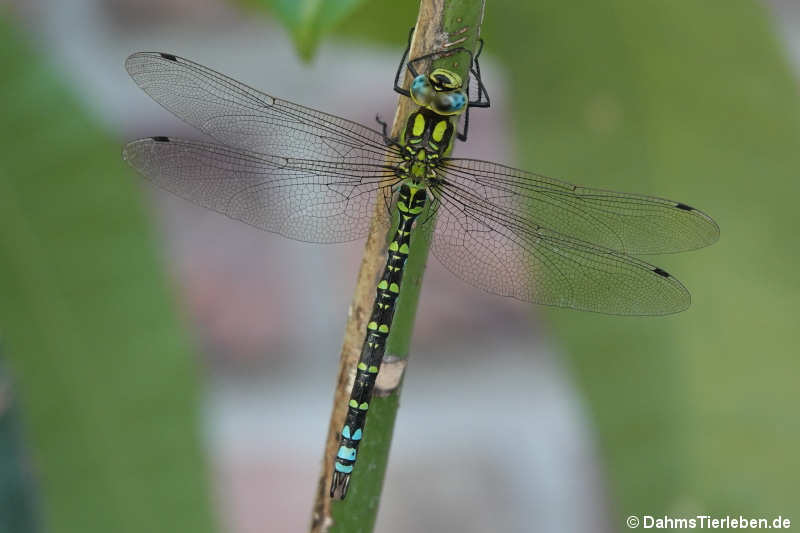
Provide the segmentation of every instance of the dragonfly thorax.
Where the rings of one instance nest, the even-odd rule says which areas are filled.
[[[453,122],[450,117],[441,116],[425,108],[422,108],[410,115],[404,132],[403,155],[403,160],[397,167],[397,175],[416,184],[422,183],[425,187],[428,180],[436,177],[436,170],[444,153],[451,145],[453,139],[454,127]]]

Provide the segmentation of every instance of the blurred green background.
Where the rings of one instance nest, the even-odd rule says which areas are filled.
[[[693,307],[678,316],[655,319],[628,319],[549,310],[539,316],[566,359],[587,411],[607,486],[611,530],[624,530],[627,515],[787,517],[799,523],[800,433],[796,304],[800,295],[796,236],[800,128],[798,85],[772,4],[744,0],[671,2],[632,0],[568,3],[546,0],[523,2],[487,0],[483,33],[492,62],[501,62],[508,77],[507,106],[517,166],[606,188],[644,192],[688,202],[713,215],[722,229],[721,241],[705,251],[651,259],[680,278],[693,293]],[[48,53],[29,24],[33,15],[21,4],[0,10],[0,107],[0,330],[21,416],[26,455],[4,450],[3,462],[31,461],[45,526],[58,532],[212,531],[219,527],[201,421],[202,375],[176,312],[136,184],[119,159],[119,142],[109,125],[88,112],[68,83],[48,66]],[[378,0],[322,13],[325,24],[273,8],[307,55],[337,39],[399,50],[416,15],[416,4]],[[260,10],[252,0],[243,9]]]

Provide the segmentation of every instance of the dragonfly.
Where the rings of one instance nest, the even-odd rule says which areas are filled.
[[[400,71],[409,51],[405,52],[395,80],[395,90],[417,103],[398,139],[388,138],[384,122],[382,131],[266,94],[204,66],[170,53],[138,52],[127,58],[125,67],[136,84],[163,107],[214,140],[207,142],[157,136],[132,141],[123,148],[123,158],[141,175],[166,191],[245,223],[295,240],[319,243],[345,242],[366,236],[376,202],[385,201],[395,215],[385,266],[376,288],[376,296],[351,391],[331,480],[330,497],[345,498],[364,432],[369,405],[391,327],[407,258],[412,252],[412,227],[435,223],[431,253],[457,277],[485,291],[533,303],[615,315],[667,315],[687,309],[691,297],[682,283],[664,270],[635,256],[686,251],[708,246],[718,239],[719,227],[709,215],[684,203],[651,196],[585,187],[492,162],[446,156],[456,139],[466,139],[469,108],[489,106],[475,55],[465,83],[456,72],[441,67],[419,74],[416,58],[404,64],[413,77],[408,89],[399,86]],[[478,96],[470,100],[469,79],[476,79]],[[465,115],[463,131],[457,131],[460,117]]]

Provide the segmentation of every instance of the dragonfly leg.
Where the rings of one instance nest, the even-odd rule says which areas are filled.
[[[487,90],[483,83],[478,59],[482,52],[484,43],[482,39],[479,39],[478,51],[475,55],[470,69],[472,78],[474,78],[478,85],[478,95],[477,99],[469,102],[469,107],[490,107],[490,99]]]
[[[400,86],[400,77],[407,58],[409,52],[414,31],[415,27],[412,27],[409,32],[408,43],[406,48],[401,59],[396,72],[394,84],[394,90],[398,93],[407,97],[410,97],[410,92],[406,89]]]
[[[391,138],[388,133],[388,124],[380,118],[380,114],[376,114],[375,119],[381,127],[381,131],[385,142],[387,146],[395,146],[399,148],[403,147],[398,143],[397,139]]]
[[[462,132],[457,132],[457,139],[463,142],[466,142],[468,133],[469,121],[469,106],[468,106],[464,115],[464,123]]]

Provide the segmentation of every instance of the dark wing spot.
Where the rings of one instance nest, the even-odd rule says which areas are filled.
[[[678,203],[674,206],[677,207],[679,209],[681,209],[687,211],[692,211],[695,209],[694,208],[686,204],[682,203]]]
[[[151,138],[153,139],[151,140],[158,142],[170,142],[170,141],[169,137],[163,136],[156,136]]]
[[[668,273],[662,269],[657,267],[653,268],[653,272],[665,278],[669,278],[671,277],[669,273]]]
[[[171,61],[177,61],[176,55],[164,53],[160,53],[160,56],[165,59]]]

